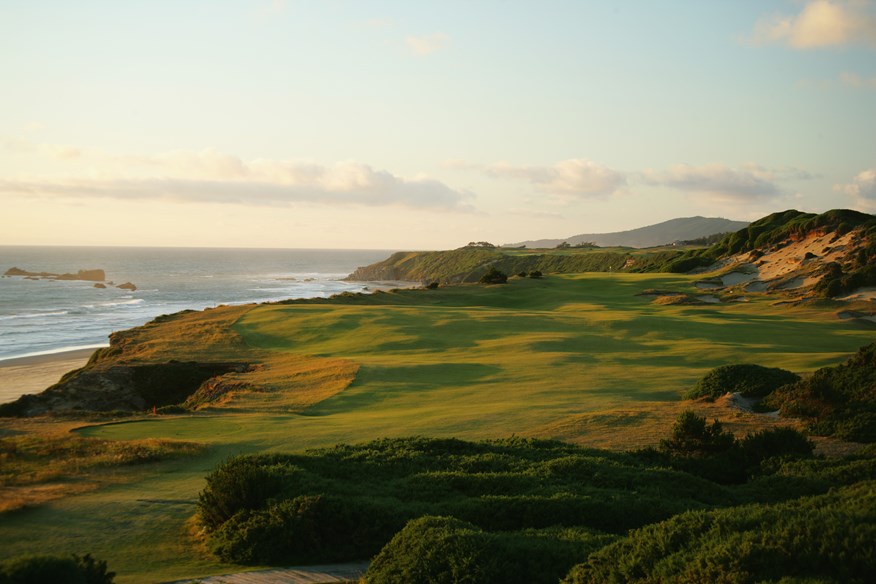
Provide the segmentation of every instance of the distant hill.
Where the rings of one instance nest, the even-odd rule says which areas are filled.
[[[602,247],[610,247],[619,246],[641,248],[651,247],[668,244],[678,241],[687,241],[722,233],[735,232],[748,226],[749,222],[733,221],[728,219],[697,216],[696,217],[678,218],[648,226],[626,231],[597,234],[580,234],[561,239],[545,239],[524,241],[505,245],[502,247],[519,247],[524,245],[528,248],[552,248],[564,242],[574,245],[589,242]]]
[[[723,294],[784,292],[799,298],[809,295],[834,298],[868,287],[876,287],[876,217],[856,211],[837,209],[819,215],[792,210],[771,214],[725,236],[713,245],[665,247],[634,249],[630,247],[574,247],[554,249],[496,247],[482,243],[474,243],[456,250],[419,252],[399,252],[380,262],[359,268],[346,279],[354,281],[400,280],[447,284],[477,282],[491,267],[511,275],[540,271],[544,273],[607,272],[661,272],[688,273],[721,272],[698,283],[698,287]],[[689,218],[675,220],[625,233],[641,232],[687,221],[721,221],[725,228],[734,222],[722,219]],[[667,240],[691,240],[694,232],[688,231],[683,238],[665,228]],[[599,236],[580,235],[586,241]],[[575,245],[575,237],[566,242]]]

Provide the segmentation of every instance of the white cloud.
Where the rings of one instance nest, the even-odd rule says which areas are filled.
[[[725,202],[749,202],[777,197],[783,194],[780,188],[775,184],[776,172],[757,165],[749,165],[745,168],[735,169],[719,164],[710,164],[698,166],[680,164],[672,167],[667,171],[646,170],[639,174],[639,178],[648,184],[666,186],[688,192],[700,194],[715,200]]]
[[[833,46],[856,45],[868,45],[876,48],[876,19],[872,3],[866,0],[809,0],[800,13],[792,16],[777,14],[762,18],[756,24],[749,40],[756,44],[779,43],[798,49],[813,49]]]
[[[439,181],[423,177],[407,178],[354,161],[340,162],[329,167],[306,161],[261,159],[245,161],[235,156],[209,149],[198,152],[179,151],[149,156],[107,156],[91,153],[90,163],[100,162],[98,173],[91,171],[88,175],[61,179],[30,178],[20,179],[0,179],[0,193],[42,197],[81,198],[148,199],[190,202],[260,205],[281,205],[308,203],[332,205],[345,204],[376,206],[390,205],[419,208],[469,210],[466,201],[472,197],[471,193],[454,189]],[[66,155],[65,149],[56,155]]]
[[[585,159],[571,159],[558,162],[551,166],[517,166],[504,162],[496,163],[485,168],[486,173],[492,177],[523,179],[534,185],[543,192],[556,195],[584,198],[606,196],[617,192],[626,185],[626,178],[624,174],[599,163]]]
[[[859,74],[848,72],[844,72],[840,74],[840,79],[843,85],[856,88],[865,88],[876,89],[876,76],[868,78],[862,78]]]
[[[415,54],[419,56],[425,56],[436,52],[446,47],[449,43],[450,37],[444,33],[433,33],[435,34],[420,36],[414,36],[410,35],[406,37],[405,42],[409,49]]]
[[[834,191],[846,194],[853,198],[858,208],[867,212],[876,212],[876,169],[867,169],[855,176],[852,183],[839,185],[834,185]]]

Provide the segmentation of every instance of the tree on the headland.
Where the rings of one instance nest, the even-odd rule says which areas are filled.
[[[538,279],[542,277],[542,272],[538,270],[537,270],[530,272],[529,277],[534,279]]]
[[[479,282],[483,284],[502,284],[506,283],[508,278],[506,274],[498,270],[493,266],[480,278]]]

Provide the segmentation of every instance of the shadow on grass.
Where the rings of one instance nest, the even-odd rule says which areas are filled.
[[[300,413],[305,416],[322,416],[358,410],[383,401],[392,397],[440,390],[447,386],[470,386],[485,382],[503,370],[499,367],[480,364],[456,363],[395,366],[366,366],[361,368],[355,381],[342,393],[317,404]]]

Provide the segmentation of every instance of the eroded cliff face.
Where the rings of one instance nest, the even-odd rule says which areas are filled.
[[[32,416],[50,413],[130,411],[142,411],[158,407],[183,403],[204,385],[215,384],[213,380],[227,373],[246,371],[250,366],[245,363],[212,363],[171,361],[167,363],[132,365],[114,365],[106,368],[86,367],[70,373],[55,385],[36,395],[25,395],[14,402],[0,406],[0,415]]]

